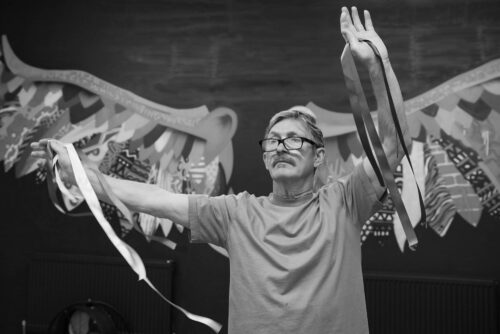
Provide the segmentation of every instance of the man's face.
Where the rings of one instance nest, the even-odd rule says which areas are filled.
[[[314,168],[319,164],[319,160],[322,159],[322,154],[318,153],[315,146],[307,142],[304,142],[301,149],[295,150],[287,150],[281,142],[276,151],[264,152],[263,157],[266,169],[268,170],[273,180],[277,182],[284,181],[289,181],[308,178],[314,176]],[[284,119],[273,126],[268,133],[267,138],[274,138],[281,139],[289,137],[304,137],[313,140],[313,139],[306,126],[302,121],[295,119]]]

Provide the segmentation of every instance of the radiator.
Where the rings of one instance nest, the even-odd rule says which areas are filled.
[[[440,278],[410,277],[401,277],[385,275],[367,274],[364,279],[370,334],[390,334],[394,333],[403,334],[491,334],[497,334],[499,329],[499,312],[498,285],[496,281]]]
[[[43,332],[55,316],[66,307],[72,304],[89,300],[99,301],[111,305],[125,320],[132,333],[170,333],[171,313],[170,307],[143,282],[138,282],[138,277],[123,259],[110,257],[84,256],[53,254],[38,254],[32,260],[30,265],[26,321],[28,330]],[[145,261],[148,277],[168,299],[171,295],[173,261]]]

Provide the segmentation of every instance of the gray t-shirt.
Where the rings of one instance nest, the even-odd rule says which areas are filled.
[[[361,265],[360,229],[362,225],[379,206],[374,188],[360,163],[350,175],[296,200],[285,200],[274,197],[256,197],[246,192],[235,195],[212,197],[196,195],[189,197],[189,218],[192,241],[212,243],[223,247],[228,251],[230,264],[229,316],[228,332],[236,334],[280,333],[315,334],[335,333],[356,334],[368,333],[368,328]]]

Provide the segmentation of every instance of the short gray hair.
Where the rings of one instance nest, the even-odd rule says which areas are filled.
[[[317,125],[317,120],[315,114],[308,108],[304,106],[295,106],[287,110],[281,111],[277,113],[271,118],[267,127],[265,131],[264,138],[266,138],[270,131],[272,127],[281,121],[287,119],[296,119],[302,121],[303,123],[308,129],[313,138],[312,138],[318,147],[324,147],[324,137],[322,132]]]

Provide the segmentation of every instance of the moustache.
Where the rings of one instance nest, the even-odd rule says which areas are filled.
[[[273,167],[277,165],[277,164],[282,162],[287,163],[293,165],[295,165],[295,161],[292,159],[284,156],[280,156],[273,159],[272,164]]]

